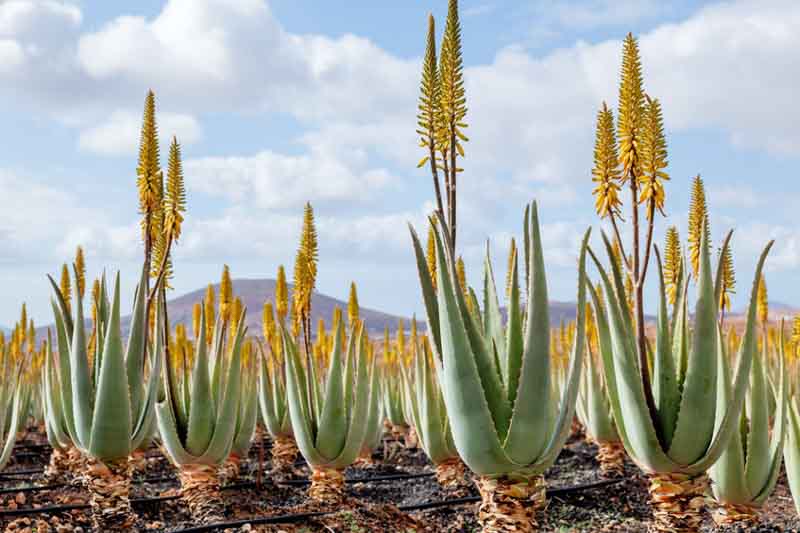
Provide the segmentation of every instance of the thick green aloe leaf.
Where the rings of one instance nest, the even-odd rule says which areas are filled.
[[[502,441],[506,438],[511,416],[511,410],[493,359],[487,350],[486,342],[478,330],[471,316],[467,311],[462,292],[458,287],[455,259],[450,252],[449,235],[440,229],[446,226],[441,219],[435,233],[437,252],[437,281],[439,302],[441,334],[444,352],[445,332],[446,326],[450,336],[451,348],[456,356],[469,361],[465,368],[474,368],[477,372],[480,388],[474,390],[484,392],[480,397],[489,409],[497,438]],[[442,380],[445,391],[450,385],[449,380]],[[446,303],[450,306],[446,311],[443,307]],[[461,346],[462,339],[465,344]],[[449,321],[446,325],[445,319]]]
[[[513,411],[518,391],[523,360],[524,343],[522,325],[522,316],[518,278],[518,262],[516,254],[512,260],[511,271],[512,282],[508,310],[508,322],[506,327],[505,362],[500,351],[500,361],[505,363],[505,369],[503,373],[504,380],[510,405]],[[541,374],[547,373],[547,369],[541,368]]]
[[[481,369],[468,340],[463,316],[456,300],[456,291],[451,266],[445,262],[445,254],[440,231],[436,228],[438,304],[440,315],[442,368],[440,376],[455,443],[462,458],[472,471],[480,475],[486,475],[506,473],[514,469],[503,450],[498,435],[492,411],[507,410],[508,406],[503,397],[496,371],[491,361],[484,362]],[[496,418],[504,418],[504,412]]]
[[[78,440],[75,426],[73,410],[72,380],[70,362],[70,352],[71,348],[62,313],[53,300],[50,301],[53,309],[58,351],[57,358],[58,371],[57,375],[58,379],[57,392],[60,394],[65,424],[65,428],[72,442],[77,444]]]
[[[74,304],[75,316],[72,343],[69,351],[70,359],[70,373],[72,380],[72,401],[73,415],[77,440],[75,444],[85,451],[89,449],[91,436],[95,393],[88,363],[88,356],[85,331],[83,327],[84,321],[81,296],[77,293]]]
[[[417,355],[418,363],[418,369],[416,386],[418,390],[419,406],[421,414],[421,425],[426,437],[426,452],[433,463],[438,464],[452,457],[452,451],[447,444],[447,436],[445,431],[448,426],[446,413],[442,408],[440,393],[436,379],[427,356],[423,354]]]
[[[281,329],[286,376],[286,388],[289,413],[295,438],[298,448],[308,463],[313,466],[324,465],[326,461],[317,451],[315,445],[315,438],[308,412],[307,385],[305,381],[305,373],[301,371],[302,365],[295,346],[282,324]]]
[[[669,450],[669,456],[679,464],[690,464],[702,458],[711,442],[714,431],[714,421],[717,379],[717,305],[711,275],[710,252],[704,230],[701,240],[700,267],[698,286],[698,296],[695,312],[694,331],[686,375],[683,385],[681,401],[676,428]]]
[[[340,455],[344,447],[348,423],[348,419],[346,410],[350,408],[349,398],[345,398],[344,389],[344,375],[346,371],[342,360],[343,328],[343,320],[339,320],[337,325],[333,343],[333,350],[328,371],[325,395],[323,400],[318,433],[316,437],[316,448],[322,456],[332,460]],[[348,357],[347,368],[351,365]]]
[[[713,481],[712,489],[716,498],[721,501],[738,504],[745,504],[750,503],[751,495],[745,475],[745,459],[741,433],[734,430],[725,450],[717,461],[709,470],[709,475]],[[732,396],[731,373],[726,346],[724,342],[718,342],[718,362],[719,366],[716,410],[715,431],[719,430],[725,409]]]
[[[358,327],[356,336],[356,361],[357,369],[355,377],[355,387],[353,393],[352,403],[348,407],[351,422],[348,428],[344,447],[339,455],[332,463],[333,468],[343,468],[352,464],[360,452],[367,435],[368,417],[371,391],[370,386],[372,373],[376,371],[374,357],[371,363],[367,363],[367,341],[364,335],[363,321]]]
[[[629,327],[628,312],[623,309],[625,293],[616,291],[602,265],[594,254],[589,252],[601,277],[606,295],[606,307],[608,314],[608,333],[600,329],[601,347],[604,335],[607,335],[612,347],[606,350],[600,349],[603,357],[606,381],[616,424],[629,455],[641,468],[648,472],[668,472],[679,471],[679,467],[662,450],[646,403],[637,354],[632,338],[632,331]],[[612,249],[607,245],[607,251],[617,278],[619,271],[614,262]]]
[[[483,322],[485,334],[488,343],[493,344],[492,349],[496,351],[496,355],[497,365],[502,374],[503,383],[508,383],[507,372],[508,367],[506,355],[507,351],[505,339],[505,329],[503,323],[503,318],[499,302],[489,251],[489,245],[487,241],[486,256],[484,262],[484,288],[483,292],[484,296],[484,318]]]
[[[788,411],[787,415],[788,419],[786,440],[784,446],[784,459],[786,467],[787,479],[797,512],[800,514],[800,408],[798,405],[798,398],[795,396],[788,401]]]
[[[433,283],[431,278],[431,274],[428,269],[426,256],[421,245],[417,234],[413,227],[409,223],[409,229],[411,234],[413,247],[415,254],[420,282],[426,313],[428,328],[432,341],[432,346],[438,357],[441,352],[441,342],[439,320],[439,312],[436,292],[433,287]],[[433,220],[429,221],[432,225]]]
[[[0,434],[3,440],[0,442],[3,446],[0,450],[0,471],[4,468],[10,459],[12,451],[16,442],[17,429],[24,420],[24,416],[28,413],[26,407],[30,393],[30,387],[26,384],[20,382],[15,388],[13,399],[11,406],[12,414],[9,426],[9,431],[4,435]]]
[[[139,418],[142,408],[144,389],[142,385],[144,381],[143,373],[145,364],[145,337],[144,333],[146,298],[145,291],[147,271],[143,267],[136,290],[126,353],[126,364],[134,419]]]
[[[774,426],[770,445],[768,470],[769,474],[765,476],[764,483],[756,494],[754,501],[757,505],[762,505],[773,491],[781,470],[782,460],[782,452],[786,438],[788,421],[788,410],[787,379],[785,366],[784,339],[784,326],[781,322],[781,328],[779,355],[779,382],[778,389],[774,392],[776,407]]]
[[[243,309],[238,320],[229,364],[225,365],[226,373],[223,384],[224,397],[220,403],[220,407],[217,413],[213,435],[208,447],[201,459],[208,464],[215,464],[220,463],[226,459],[232,447],[241,397],[241,390],[242,366],[241,359],[242,345],[247,329],[244,324],[247,309]]]
[[[657,332],[653,378],[653,390],[654,398],[659,417],[657,424],[667,446],[671,443],[674,433],[681,398],[681,394],[678,384],[675,363],[672,352],[671,332],[669,324],[669,317],[667,309],[667,301],[661,257],[657,247],[655,247],[655,260],[658,268],[659,284],[659,307],[657,323]]]
[[[746,411],[750,414],[745,471],[749,490],[752,495],[760,493],[770,475],[771,458],[770,453],[770,430],[769,426],[770,420],[768,390],[763,367],[762,358],[757,355],[754,359],[752,364],[750,382],[750,391],[746,399],[747,405]],[[766,341],[764,348],[763,356],[766,363],[767,352]]]
[[[56,298],[55,303],[57,303],[60,314],[63,318],[65,331],[68,338],[72,338],[73,332],[73,321],[66,304],[63,294],[62,294],[58,283],[48,274],[47,277],[53,289]]]
[[[192,389],[185,448],[189,454],[199,457],[204,454],[207,450],[214,432],[216,417],[216,406],[211,394],[211,383],[208,370],[209,364],[207,347],[205,310],[201,310],[199,329],[199,337],[196,343],[194,362],[192,373]]]
[[[601,370],[597,368],[593,357],[590,353],[586,358],[585,373],[585,409],[584,424],[588,433],[596,440],[602,442],[617,442],[619,438],[614,422],[606,390],[600,375]]]
[[[164,447],[173,463],[177,465],[198,464],[198,458],[188,453],[185,449],[177,432],[177,424],[174,416],[172,410],[171,402],[165,399],[158,402],[155,407],[159,433]]]
[[[232,451],[240,457],[245,457],[250,449],[255,431],[257,417],[258,405],[256,390],[256,376],[251,367],[248,372],[247,384],[242,394],[239,418],[236,431],[236,435],[233,442]]]
[[[548,419],[547,423],[549,438],[546,446],[532,467],[532,471],[537,474],[542,473],[554,463],[568,438],[574,416],[576,402],[586,343],[585,330],[586,298],[586,255],[591,229],[587,229],[582,242],[579,260],[578,300],[576,333],[565,387],[558,405],[551,401],[551,409],[546,412]],[[536,285],[535,270],[532,274],[531,287]],[[560,409],[554,424],[553,422],[556,408]],[[539,252],[532,250],[534,256]],[[534,234],[538,231],[534,225]]]
[[[693,464],[684,469],[688,473],[697,473],[705,471],[717,460],[727,444],[732,432],[738,427],[740,415],[747,389],[752,361],[757,351],[757,335],[755,329],[758,285],[765,261],[774,241],[770,241],[763,251],[758,261],[751,292],[745,327],[745,332],[739,353],[736,376],[734,382],[732,398],[720,424],[710,445],[704,456]]]
[[[98,382],[95,407],[93,415],[89,451],[92,456],[103,461],[127,458],[131,452],[131,439],[132,430],[131,407],[127,375],[123,353],[120,324],[120,279],[117,273],[115,280],[115,285],[111,315],[105,337],[105,344]],[[81,303],[79,299],[76,303],[80,307]],[[83,322],[77,320],[78,324]]]
[[[531,277],[527,300],[527,321],[524,348],[520,365],[519,385],[508,435],[503,448],[512,460],[520,464],[531,464],[539,458],[550,437],[552,429],[549,413],[551,407],[550,330],[548,293],[537,207],[535,201],[530,208],[530,269]],[[582,285],[583,281],[579,272],[579,295],[583,294],[585,307],[585,291]],[[510,322],[508,335],[515,334],[514,327]],[[578,309],[578,316],[583,317],[586,309]],[[509,348],[509,361],[513,361],[513,353]],[[514,301],[514,292],[512,288],[512,305],[520,303]],[[510,362],[510,372],[514,370],[516,365]],[[584,346],[580,345],[578,353],[582,355]],[[573,396],[570,408],[575,409]],[[575,369],[579,375],[582,364]],[[582,328],[586,324],[578,324]],[[512,372],[510,378],[515,379]],[[515,311],[509,311],[510,316]]]

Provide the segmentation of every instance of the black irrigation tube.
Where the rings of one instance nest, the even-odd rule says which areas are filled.
[[[371,478],[358,478],[346,479],[345,482],[349,484],[398,481],[401,480],[410,480],[430,477],[434,475],[433,473],[420,473],[416,474],[401,474],[382,476]],[[0,495],[7,494],[40,492],[44,492],[61,488],[69,485],[61,483],[57,484],[19,487],[15,488],[6,488],[0,489]],[[150,478],[134,480],[132,484],[143,484],[176,482],[179,480],[175,477],[163,477],[159,478]],[[306,486],[311,483],[308,479],[273,480],[275,485],[302,486]],[[225,486],[221,490],[233,490],[256,487],[257,482],[242,482],[242,483]]]
[[[256,518],[234,521],[217,523],[174,530],[170,533],[199,533],[243,526],[247,524],[254,525],[280,524],[293,523],[312,518],[335,514],[340,511],[329,511],[325,512],[315,512]],[[475,496],[463,498],[429,502],[398,507],[399,511],[406,512],[421,511],[435,508],[457,506],[480,502],[480,497]],[[624,479],[607,480],[571,487],[564,487],[547,490],[547,496],[550,497],[613,485],[621,483]]]
[[[36,469],[20,470],[15,470],[0,472],[0,478],[15,476],[20,475],[25,475],[40,474],[44,472],[44,468],[34,468]]]

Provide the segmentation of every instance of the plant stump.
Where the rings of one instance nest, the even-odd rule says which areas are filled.
[[[697,532],[702,521],[702,512],[705,506],[705,494],[708,484],[708,479],[705,475],[691,476],[684,474],[651,474],[649,490],[653,509],[654,519],[653,531],[660,533],[684,533]]]
[[[135,530],[136,517],[132,510],[129,499],[131,476],[131,466],[127,458],[115,461],[103,462],[91,457],[87,457],[83,474],[83,479],[86,487],[90,493],[90,502],[93,523],[96,530],[106,532],[127,532]]]
[[[217,465],[198,465],[183,465],[179,467],[179,477],[181,484],[181,496],[186,503],[194,520],[201,524],[207,524],[222,521],[224,513],[224,506],[220,491],[220,483]]]
[[[312,467],[311,484],[309,490],[309,498],[320,503],[331,504],[336,504],[341,503],[344,498],[345,488],[345,480],[343,471],[335,469],[323,467]]]
[[[543,476],[503,476],[498,478],[482,476],[476,479],[476,483],[480,492],[481,498],[478,515],[478,520],[481,525],[483,533],[509,533],[514,532],[529,533],[535,531],[538,527],[536,513],[546,507],[546,486]]]

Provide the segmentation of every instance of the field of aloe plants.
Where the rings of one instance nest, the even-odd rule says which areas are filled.
[[[730,232],[722,242],[711,242],[709,203],[701,177],[693,179],[686,240],[672,226],[662,240],[654,231],[668,196],[667,148],[660,101],[646,91],[637,40],[630,33],[623,42],[617,108],[599,102],[594,153],[584,155],[594,191],[598,227],[586,229],[574,269],[575,320],[553,327],[549,313],[548,284],[538,212],[554,207],[535,202],[518,206],[522,230],[512,242],[505,275],[497,280],[488,244],[480,287],[469,287],[457,242],[457,193],[466,153],[468,116],[457,0],[451,0],[441,44],[430,16],[417,115],[421,168],[430,168],[434,207],[425,227],[408,227],[408,249],[415,259],[424,318],[371,337],[360,316],[356,283],[351,283],[349,305],[316,324],[311,319],[320,255],[313,207],[307,203],[290,284],[283,266],[277,267],[275,295],[265,300],[260,328],[249,327],[228,266],[193,309],[191,324],[171,321],[167,295],[176,273],[171,252],[181,241],[186,202],[180,143],[173,137],[163,172],[160,159],[155,94],[146,94],[136,172],[143,256],[140,272],[101,273],[90,285],[82,249],[50,279],[53,324],[38,333],[24,306],[13,332],[0,338],[0,525],[7,531],[182,531],[378,531],[589,532],[800,531],[800,410],[797,393],[800,316],[787,323],[771,319],[764,269],[772,244],[766,241],[755,266],[744,320],[731,320],[731,296],[736,288]],[[137,278],[129,323],[123,316],[120,276]]]

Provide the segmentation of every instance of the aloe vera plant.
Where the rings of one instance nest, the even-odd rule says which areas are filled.
[[[605,379],[617,428],[629,456],[650,478],[650,491],[657,531],[696,531],[699,526],[707,481],[705,473],[721,456],[738,425],[753,357],[757,350],[757,338],[755,329],[756,289],[771,243],[767,245],[758,262],[747,317],[744,339],[738,356],[738,367],[733,385],[720,377],[722,353],[718,317],[721,287],[721,267],[717,268],[716,283],[712,278],[707,226],[704,224],[700,240],[698,292],[693,332],[689,333],[688,290],[689,276],[684,276],[680,284],[673,318],[669,319],[661,258],[656,254],[660,283],[660,300],[655,347],[653,351],[653,391],[656,409],[651,411],[643,392],[642,374],[635,344],[634,324],[625,302],[625,292],[620,265],[614,258],[613,246],[604,234],[603,240],[611,262],[611,277],[593,253],[592,257],[601,276],[606,295],[603,307],[595,290],[590,287],[596,311]],[[728,247],[730,233],[722,247]],[[719,398],[730,398],[722,404]]]
[[[6,466],[11,457],[12,451],[16,442],[18,432],[22,430],[29,411],[32,386],[23,379],[20,363],[14,366],[10,356],[9,347],[5,345],[2,349],[0,363],[0,471]]]
[[[757,522],[758,512],[774,489],[782,466],[782,454],[786,432],[788,403],[784,360],[783,325],[781,325],[781,338],[777,348],[778,352],[779,378],[775,401],[774,427],[770,428],[770,398],[773,394],[763,366],[769,361],[765,343],[762,357],[754,357],[746,403],[741,415],[740,431],[734,431],[726,449],[709,471],[713,494],[719,506],[712,515],[718,525]],[[722,351],[718,405],[723,406],[730,400],[730,391],[721,384],[730,381],[730,371],[725,343],[721,343]]]
[[[366,435],[356,462],[362,466],[374,465],[373,455],[374,451],[379,447],[383,439],[384,431],[383,417],[384,413],[383,406],[381,402],[382,397],[381,390],[381,382],[379,378],[379,372],[375,371],[372,373],[370,389],[371,391],[369,409],[367,417]],[[374,353],[370,349],[370,359],[374,358]]]
[[[475,473],[482,498],[478,518],[485,532],[532,531],[535,524],[535,512],[545,506],[545,487],[543,474],[555,461],[568,436],[573,417],[584,350],[585,320],[585,266],[588,229],[580,251],[576,338],[566,387],[560,399],[553,394],[550,366],[549,319],[546,278],[536,202],[526,210],[524,231],[527,266],[526,318],[523,324],[516,258],[512,258],[512,285],[507,324],[503,324],[490,262],[487,257],[484,280],[484,307],[481,323],[467,307],[462,288],[457,286],[456,264],[444,219],[440,216],[435,228],[437,267],[437,279],[435,292],[419,239],[412,227],[411,232],[434,352],[440,363],[439,377],[455,446],[466,465]]]
[[[199,334],[188,390],[170,381],[168,372],[164,371],[164,386],[156,406],[157,422],[164,448],[171,461],[176,465],[181,483],[181,494],[195,520],[201,523],[210,523],[221,519],[223,507],[220,491],[219,467],[229,457],[239,428],[251,423],[252,408],[242,408],[242,393],[249,385],[242,386],[241,352],[246,330],[244,323],[245,310],[243,310],[228,351],[228,337],[222,316],[217,320],[210,349],[206,340],[205,311],[201,311]]]
[[[57,303],[53,305],[58,346],[58,364],[61,382],[59,394],[51,394],[50,403],[60,400],[61,411],[47,411],[49,427],[63,429],[85,457],[84,482],[91,494],[92,519],[99,531],[130,531],[136,520],[129,503],[131,469],[128,456],[148,437],[154,413],[154,406],[160,367],[157,358],[150,359],[150,376],[145,376],[144,316],[145,298],[143,281],[147,273],[143,271],[134,298],[133,320],[126,349],[123,349],[120,320],[120,276],[116,274],[112,300],[109,304],[105,290],[101,291],[97,348],[90,365],[84,321],[82,295],[77,291],[70,316],[64,295],[51,277]],[[74,268],[77,286],[78,273]]]
[[[607,345],[601,347],[597,339],[597,329],[594,312],[587,319],[587,347],[588,355],[585,359],[576,408],[577,417],[584,428],[586,439],[596,445],[598,449],[598,460],[600,464],[601,472],[607,475],[622,475],[624,471],[624,463],[625,451],[614,421],[606,385],[603,377],[599,349],[609,349]]]
[[[437,373],[432,358],[426,350],[424,341],[421,340],[413,346],[414,356],[413,380],[410,376],[404,380],[406,402],[408,406],[409,418],[418,436],[420,445],[435,467],[437,480],[441,486],[447,489],[456,490],[463,488],[467,484],[466,467],[460,457],[454,443],[442,392],[438,382]]]
[[[261,415],[264,425],[272,440],[272,447],[271,451],[272,459],[273,475],[281,475],[291,469],[299,451],[294,438],[291,420],[289,415],[285,376],[283,369],[283,358],[268,344],[266,350],[260,346],[261,356],[259,360],[259,379],[258,396]]]
[[[239,477],[242,459],[246,458],[252,444],[258,416],[258,396],[257,389],[258,385],[256,368],[253,363],[255,362],[255,346],[253,341],[249,340],[243,346],[243,379],[241,397],[232,446],[228,457],[222,467],[220,474],[220,478],[223,483],[234,481]]]
[[[356,460],[367,436],[368,418],[372,395],[378,393],[374,385],[375,363],[366,361],[367,342],[362,321],[355,326],[348,337],[346,354],[344,348],[344,327],[341,313],[336,313],[333,327],[335,332],[329,365],[325,376],[318,376],[314,364],[303,366],[296,345],[282,326],[283,349],[285,356],[286,383],[290,417],[298,447],[312,470],[309,494],[311,499],[329,504],[341,502],[344,496],[344,469]]]

